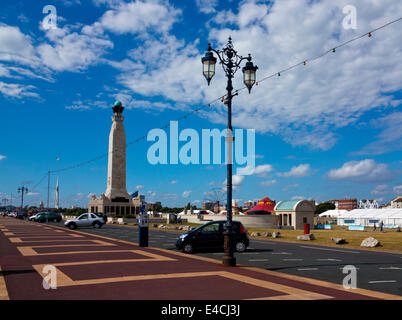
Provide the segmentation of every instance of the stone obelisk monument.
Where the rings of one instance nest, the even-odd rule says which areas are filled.
[[[126,189],[126,140],[125,131],[123,123],[124,119],[122,115],[124,108],[118,100],[113,107],[114,116],[112,118],[113,123],[111,129],[109,137],[108,173],[107,176],[107,188],[105,196],[113,201],[120,200],[124,201],[131,198],[130,197]]]
[[[139,212],[139,207],[141,204],[141,196],[139,195],[133,199],[127,192],[126,185],[126,140],[125,131],[123,123],[124,119],[122,115],[124,108],[120,101],[116,101],[113,108],[114,115],[112,118],[113,123],[110,131],[109,138],[108,166],[107,179],[107,188],[105,193],[101,194],[98,199],[94,194],[88,205],[89,212],[102,212],[108,215],[131,215]]]

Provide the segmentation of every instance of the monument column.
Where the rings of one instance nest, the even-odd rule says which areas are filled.
[[[112,118],[113,123],[111,129],[109,137],[108,173],[107,180],[107,189],[105,195],[108,198],[113,202],[128,202],[131,198],[127,192],[126,187],[126,137],[123,122],[124,118],[122,115],[124,108],[121,102],[117,101],[114,105],[113,109],[114,115]]]

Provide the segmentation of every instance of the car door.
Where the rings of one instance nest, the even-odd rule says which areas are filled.
[[[219,232],[220,224],[221,223],[217,222],[216,223],[212,223],[207,225],[200,229],[196,236],[195,243],[195,245],[199,248],[209,248],[207,249],[219,248]]]
[[[82,214],[82,215],[78,217],[77,221],[77,225],[80,227],[90,226],[88,225],[90,225],[90,221],[88,215],[89,214]]]

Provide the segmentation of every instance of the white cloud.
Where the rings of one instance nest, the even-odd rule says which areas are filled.
[[[398,195],[402,195],[402,185],[398,185],[399,186],[395,186],[393,189],[394,193]]]
[[[192,191],[184,191],[182,195],[183,198],[187,198],[191,195]]]
[[[177,20],[181,12],[182,11],[176,9],[166,1],[139,1],[139,0],[128,3],[123,2],[119,4],[115,4],[114,8],[105,12],[101,19],[92,26],[85,27],[85,33],[99,34],[106,30],[118,34],[130,33],[142,36],[147,32],[151,30],[154,32],[161,33],[167,32]]]
[[[270,186],[274,185],[278,183],[276,180],[269,180],[267,181],[261,182],[260,185],[263,186],[269,187]]]
[[[374,34],[371,39],[367,38],[343,47],[320,60],[316,60],[260,84],[248,95],[245,89],[236,99],[233,117],[233,125],[244,128],[254,128],[259,132],[277,134],[293,146],[307,146],[313,149],[328,150],[336,144],[339,138],[340,128],[355,124],[365,112],[381,107],[387,107],[395,104],[392,94],[401,89],[402,77],[401,43],[402,29],[396,24]],[[314,1],[304,0],[273,1],[266,4],[253,1],[243,1],[238,4],[238,10],[220,11],[209,21],[210,29],[209,39],[202,40],[205,48],[210,40],[215,48],[221,48],[226,44],[228,35],[232,36],[235,47],[241,55],[252,54],[254,62],[259,66],[258,75],[259,79],[311,57],[316,56],[342,42],[390,21],[396,12],[402,12],[401,1],[388,0],[367,4],[366,0]],[[133,51],[130,59],[144,65],[144,71],[123,72],[117,80],[136,93],[148,97],[161,96],[179,103],[199,103],[199,96],[205,104],[221,95],[226,83],[222,70],[218,69],[211,86],[207,86],[200,72],[200,59],[204,52],[192,43],[186,43],[167,33],[161,36],[146,37],[143,47]],[[345,30],[342,26],[344,15],[341,9],[347,4],[352,4],[359,8],[358,30]],[[226,123],[226,109],[219,104],[213,111],[203,114],[215,123]],[[119,26],[115,23],[116,32],[136,31],[137,26],[125,25]],[[243,88],[241,73],[235,76],[234,88]],[[161,30],[168,31],[171,24],[164,24],[162,19]],[[260,118],[255,122],[255,113]],[[171,16],[167,21],[174,21]],[[155,54],[161,61],[155,59]]]
[[[56,71],[71,71],[75,72],[84,70],[88,68],[88,66],[93,65],[99,62],[100,58],[108,49],[113,48],[114,44],[109,40],[76,32],[72,32],[66,27],[62,29],[59,28],[55,30],[51,29],[46,32],[46,36],[53,44],[44,43],[38,46],[37,51],[44,65]]]
[[[309,175],[311,170],[310,165],[308,164],[302,164],[298,166],[293,166],[289,172],[282,173],[278,173],[278,176],[289,177],[304,177]]]
[[[341,168],[337,169],[330,170],[328,174],[328,178],[332,180],[344,180],[356,182],[382,182],[389,181],[393,179],[392,172],[388,169],[388,165],[384,164],[377,163],[371,159],[367,159],[360,161],[354,161],[346,162]]]
[[[233,175],[232,180],[233,187],[234,186],[239,186],[244,182],[245,176],[239,175]]]
[[[196,0],[196,4],[200,11],[207,14],[216,12],[216,9],[215,9],[218,4],[218,0]]]
[[[264,165],[260,165],[256,167],[253,171],[253,174],[261,175],[265,175],[264,174],[272,171],[273,169],[272,165],[268,164]]]
[[[134,188],[139,191],[140,190],[144,189],[145,187],[142,185],[138,185]]]
[[[375,155],[382,154],[387,152],[398,151],[402,150],[402,145],[400,142],[402,139],[402,112],[395,112],[381,118],[371,121],[373,126],[383,128],[382,132],[377,136],[375,141],[363,147],[360,151],[354,153],[352,154],[359,155],[363,154],[366,155]]]
[[[27,196],[36,196],[40,195],[40,193],[34,192],[29,192],[28,191]]]
[[[35,49],[32,43],[31,37],[23,34],[18,27],[9,26],[4,24],[0,24],[0,60],[4,61],[13,62],[17,62],[22,63],[28,65],[37,65],[38,59],[35,55]]]
[[[285,191],[288,191],[290,189],[299,187],[299,184],[289,184],[291,185],[287,185],[281,190]]]
[[[387,185],[377,185],[371,192],[372,195],[383,195],[389,193],[389,189]]]
[[[169,184],[175,185],[173,184],[177,184],[177,180],[173,180],[169,182],[171,183]]]
[[[31,97],[38,97],[38,94],[31,91],[36,88],[35,87],[31,85],[23,85],[12,83],[7,83],[0,81],[0,92],[4,95],[10,97],[16,98]]]
[[[294,196],[290,199],[293,200],[304,200],[307,198],[303,196]]]
[[[6,156],[0,154],[0,160],[3,160],[7,158]]]

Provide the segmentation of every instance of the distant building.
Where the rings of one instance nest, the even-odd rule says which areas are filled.
[[[334,204],[336,210],[349,210],[347,211],[353,210],[358,208],[357,199],[340,199],[336,200],[331,200],[327,202]]]
[[[255,201],[250,200],[245,202],[244,203],[243,208],[244,210],[248,210],[252,208],[257,205],[257,202]]]
[[[204,202],[202,206],[202,209],[205,210],[209,210],[214,211],[215,206],[219,205],[219,203],[215,202]]]
[[[274,209],[275,215],[279,217],[279,225],[283,227],[291,227],[296,230],[301,230],[304,228],[304,224],[310,224],[310,226],[314,226],[314,213],[316,208],[315,205],[315,201],[303,200],[295,200],[293,201],[281,201],[277,203]]]
[[[359,209],[378,209],[379,207],[379,205],[377,201],[375,200],[360,200],[359,205]]]
[[[391,208],[402,208],[402,196],[398,196],[398,197],[392,200],[391,201]]]

